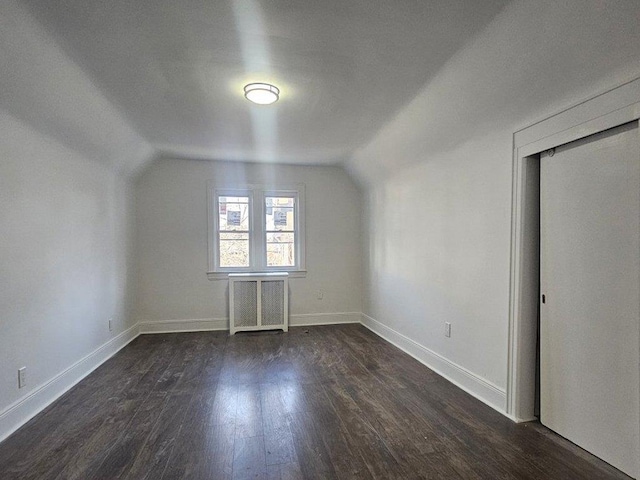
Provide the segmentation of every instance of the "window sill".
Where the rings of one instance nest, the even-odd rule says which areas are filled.
[[[208,280],[212,281],[221,280],[228,280],[229,274],[236,273],[241,273],[239,272],[207,272],[207,276]],[[282,272],[289,274],[289,278],[304,278],[307,274],[307,270],[299,270],[291,271],[283,270]],[[262,273],[275,273],[278,271],[272,271],[268,272],[240,272],[243,273],[253,273],[257,274]]]

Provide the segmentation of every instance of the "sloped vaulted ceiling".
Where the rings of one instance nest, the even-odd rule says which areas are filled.
[[[316,164],[341,163],[363,145],[432,78],[451,56],[482,30],[506,4],[506,0],[393,0],[328,0],[324,1],[264,0],[145,0],[138,1],[70,0],[11,0],[2,6],[3,73],[2,78],[3,108],[48,133],[118,164],[124,160],[131,164],[119,167],[134,171],[155,153],[211,159]],[[270,108],[250,105],[242,96],[242,85],[251,81],[272,81],[282,89],[281,100]]]
[[[126,175],[137,171],[153,156],[153,148],[131,126],[123,115],[83,69],[61,50],[55,41],[19,2],[8,0],[3,2],[0,11],[0,106],[5,113],[30,125],[44,136],[51,137],[88,158],[106,163]]]
[[[358,149],[348,163],[348,169],[362,180],[373,182],[385,178],[406,166],[445,157],[461,148],[485,156],[481,151],[498,146],[504,154],[495,161],[510,166],[511,138],[514,132],[597,94],[640,76],[640,2],[636,0],[528,0],[509,3],[485,29],[450,58],[428,81],[407,105],[395,115],[387,117],[386,123],[366,145]]]

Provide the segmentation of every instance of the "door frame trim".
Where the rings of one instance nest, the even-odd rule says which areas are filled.
[[[537,326],[539,266],[539,153],[544,151],[629,122],[640,119],[640,77],[608,90],[545,119],[515,132],[513,138],[511,234],[507,381],[506,395],[506,414],[517,422],[534,420],[535,396],[536,330]]]

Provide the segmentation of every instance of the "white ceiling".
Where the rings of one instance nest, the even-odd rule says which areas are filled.
[[[508,0],[133,0],[26,0],[22,3],[71,61],[136,132],[158,152],[180,157],[312,164],[342,162],[365,143],[427,84],[451,57],[488,24]],[[242,86],[252,81],[270,81],[281,88],[281,101],[270,107],[252,105],[243,98]]]

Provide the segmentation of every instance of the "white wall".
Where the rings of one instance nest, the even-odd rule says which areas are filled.
[[[109,167],[81,156],[51,138],[42,135],[5,112],[0,112],[0,226],[0,367],[0,439],[33,411],[29,409],[6,416],[9,409],[130,326],[130,257],[132,250],[132,185]],[[27,387],[18,390],[17,370],[27,366]],[[114,318],[113,331],[108,330],[109,317]]]
[[[457,382],[500,409],[504,408],[507,360],[512,157],[512,135],[517,130],[588,97],[640,75],[640,4],[636,1],[514,1],[481,34],[448,62],[419,95],[387,124],[369,144],[354,155],[347,168],[367,187],[367,219],[364,312],[379,323],[370,323],[385,335],[410,343],[395,334],[402,334],[418,344],[417,351],[451,377],[463,371]],[[452,338],[444,337],[444,321],[452,323]],[[488,385],[498,394],[489,399],[483,388]]]
[[[320,318],[309,314],[327,314],[361,312],[361,197],[358,189],[343,169],[338,167],[311,167],[172,159],[161,159],[154,162],[139,179],[136,188],[136,211],[137,239],[136,247],[137,277],[135,318],[143,323],[169,320],[224,319],[228,317],[228,281],[207,279],[207,181],[230,185],[283,183],[288,185],[302,183],[306,185],[306,260],[308,273],[306,278],[290,278],[290,315],[310,315],[296,318],[297,323],[305,321],[338,321],[348,319],[359,320],[359,316],[339,316],[325,315]],[[317,290],[325,292],[322,300],[317,299]]]
[[[0,63],[2,70],[0,77],[0,287],[0,440],[54,399],[135,335],[130,315],[133,215],[133,188],[129,178],[151,158],[152,148],[133,129],[115,105],[101,93],[96,84],[31,15],[23,2],[8,0],[3,2],[0,18]],[[17,369],[27,366],[27,386],[18,390]],[[112,332],[108,330],[109,317],[114,319]]]

